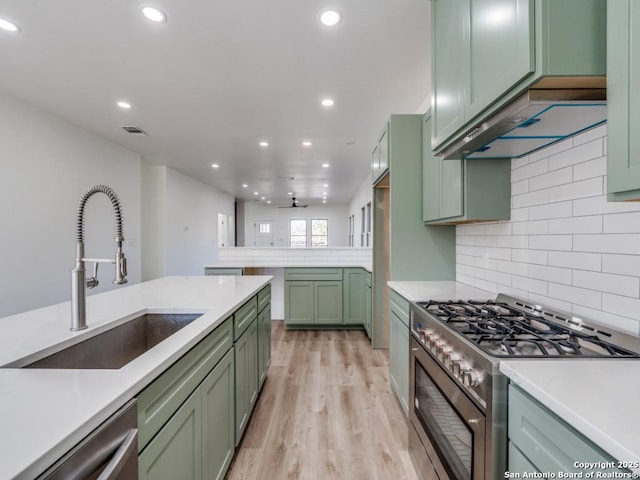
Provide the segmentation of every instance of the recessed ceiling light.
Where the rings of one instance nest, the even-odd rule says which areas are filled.
[[[289,197],[290,196],[293,195],[293,192],[288,192]]]
[[[304,147],[308,147],[312,146],[312,142],[308,141],[303,141],[302,144]]]
[[[329,107],[334,105],[334,100],[329,98],[328,98],[321,100],[321,104],[326,107]]]
[[[320,16],[320,20],[324,25],[329,26],[334,26],[341,22],[342,18],[340,13],[334,10],[327,10],[322,12]]]
[[[330,166],[330,164],[328,163],[323,163],[322,166],[322,168],[329,168]]]
[[[271,204],[271,200],[269,200],[268,199],[267,204]]]
[[[325,200],[322,201],[323,204],[326,204],[327,202],[326,198]]]
[[[259,195],[259,192],[255,191],[257,192],[254,192],[254,195]]]
[[[15,24],[4,19],[0,18],[0,29],[1,29],[14,33],[19,33],[21,30],[19,26]]]
[[[131,109],[132,107],[132,106],[129,102],[123,101],[118,101],[117,104],[120,108],[125,109]]]
[[[215,163],[211,165],[212,168],[217,169],[219,168],[219,164],[215,164]]]
[[[261,200],[265,200],[267,198],[263,196],[262,195]]]
[[[268,147],[269,145],[269,143],[265,141],[261,141],[260,143],[259,141],[259,145],[262,147]]]
[[[148,19],[154,22],[159,23],[166,22],[167,17],[163,12],[153,7],[146,6],[141,9],[144,16]]]
[[[327,194],[326,190],[325,192],[322,193],[323,196],[326,196]]]
[[[243,189],[244,188],[247,188],[248,186],[248,184],[242,184]]]

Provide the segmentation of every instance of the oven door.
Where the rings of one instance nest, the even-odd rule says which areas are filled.
[[[484,414],[465,394],[461,389],[437,363],[412,335],[410,353],[410,419],[418,438],[414,438],[414,442],[419,439],[431,462],[440,480],[448,479],[463,480],[483,480],[485,469],[485,453],[486,449],[485,438],[486,419]],[[419,445],[409,446],[418,451]]]

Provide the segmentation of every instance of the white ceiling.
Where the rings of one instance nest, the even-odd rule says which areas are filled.
[[[23,30],[17,35],[0,30],[0,90],[56,115],[140,154],[151,163],[172,167],[241,199],[254,199],[254,190],[279,205],[288,202],[287,192],[294,191],[302,203],[320,203],[324,184],[328,184],[328,203],[347,203],[370,171],[370,153],[386,118],[393,113],[416,113],[429,95],[429,3],[425,0],[157,0],[146,2],[125,0],[1,0],[0,17],[17,23]],[[140,5],[155,5],[167,14],[167,23],[153,24],[140,14]],[[330,29],[319,23],[319,13],[331,7],[343,13],[343,22]],[[119,127],[134,124],[149,133],[148,137],[130,136]],[[327,96],[336,100],[333,108],[322,107],[319,102]],[[115,105],[123,98],[134,106],[126,112]],[[309,149],[301,146],[304,139],[314,143]],[[261,140],[269,141],[269,148],[258,147]],[[212,162],[221,165],[217,171],[211,168]],[[327,170],[320,167],[325,161],[331,165]]]

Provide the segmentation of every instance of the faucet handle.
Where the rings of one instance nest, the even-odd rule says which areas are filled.
[[[99,263],[95,261],[94,266],[93,276],[86,279],[85,284],[86,282],[86,287],[91,289],[97,287],[99,283],[98,276],[98,271]]]
[[[115,278],[113,282],[115,284],[126,284],[127,280],[126,276],[127,276],[126,258],[123,252],[117,252],[115,262],[116,273]]]

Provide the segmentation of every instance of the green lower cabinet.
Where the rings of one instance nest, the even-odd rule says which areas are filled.
[[[370,272],[366,272],[365,300],[365,320],[364,327],[367,334],[371,339],[372,315],[372,276]]]
[[[238,445],[249,421],[250,416],[258,395],[258,323],[256,318],[235,343],[235,444]]]
[[[324,325],[341,325],[343,322],[343,294],[341,281],[316,281],[314,284],[314,304],[315,324]]]
[[[365,316],[366,310],[365,306],[366,272],[360,268],[345,268],[343,271],[343,323],[346,325],[365,325]]]
[[[223,480],[232,460],[235,450],[235,419],[234,415],[235,405],[234,388],[235,382],[234,353],[231,349],[203,382],[200,387],[202,407],[202,448],[203,480]]]
[[[195,480],[223,480],[235,452],[234,393],[234,350],[230,350],[155,436],[139,456],[139,473],[141,480],[172,480],[176,479]]]
[[[535,472],[568,473],[577,473],[584,475],[587,470],[577,467],[576,462],[604,463],[608,461],[610,465],[617,465],[615,459],[536,400],[519,388],[510,383],[508,396],[509,471],[513,473]],[[611,468],[596,470],[600,472],[629,472]]]
[[[269,302],[261,311],[258,315],[258,361],[259,383],[259,388],[261,389],[266,379],[268,369],[271,362],[271,305]]]
[[[315,281],[285,281],[285,325],[343,325],[343,293],[342,281],[319,280]]]
[[[139,472],[140,480],[202,480],[202,474],[202,414],[200,393],[197,389],[182,405],[139,456]]]
[[[405,413],[408,417],[409,379],[409,328],[400,319],[396,313],[392,310],[390,316],[390,337],[389,360],[389,368],[390,384],[398,399]]]

